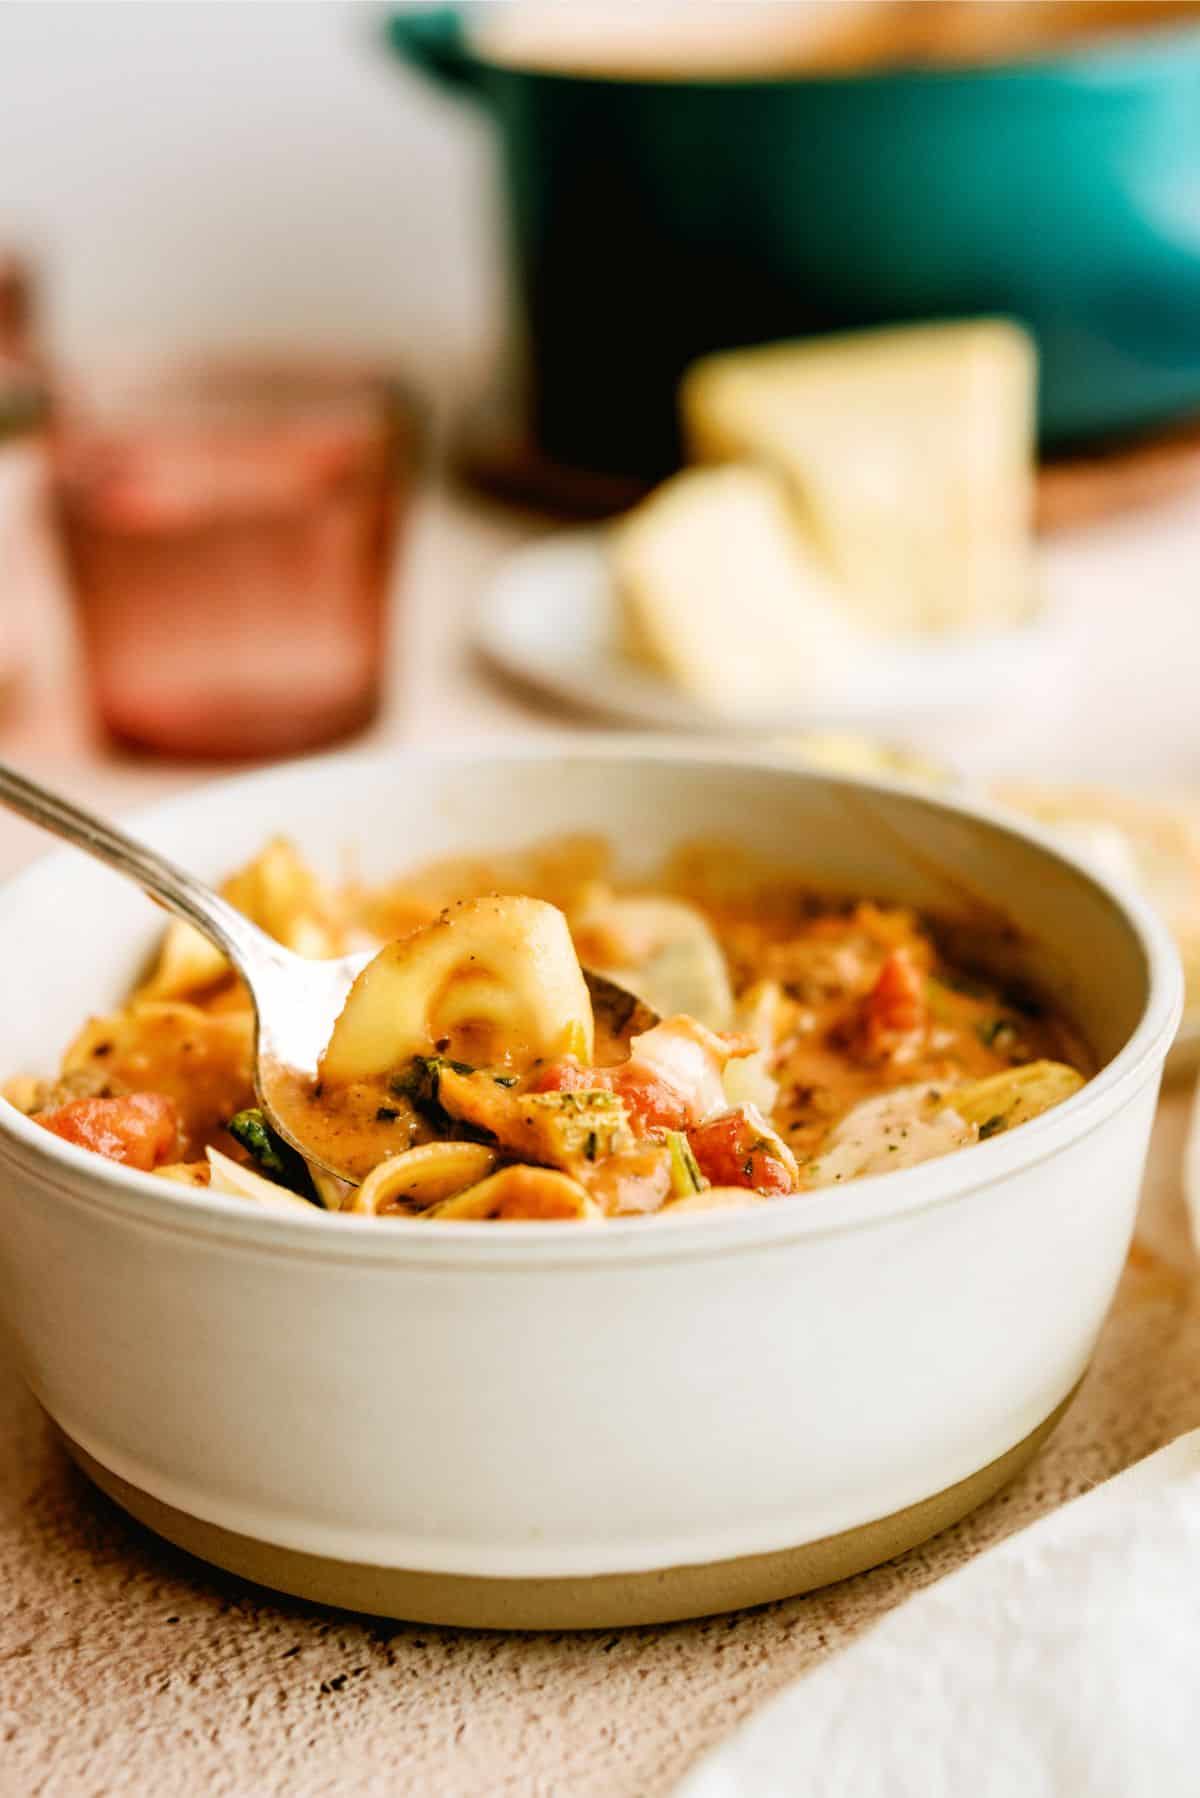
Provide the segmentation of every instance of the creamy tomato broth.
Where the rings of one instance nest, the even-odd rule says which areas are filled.
[[[51,1132],[128,1166],[263,1203],[425,1219],[598,1219],[766,1204],[959,1150],[1030,1120],[1083,1085],[1089,1058],[1067,1022],[1033,995],[1003,989],[947,949],[936,923],[880,899],[830,897],[791,877],[757,872],[722,850],[682,849],[653,882],[620,881],[603,841],[579,837],[508,856],[446,862],[382,886],[325,882],[279,839],[225,885],[230,899],[291,949],[321,957],[381,945],[348,997],[316,1076],[295,1077],[312,1155],[353,1174],[338,1182],[283,1144],[255,1104],[249,995],[219,954],[185,924],[171,923],[147,978],[118,1012],[89,1020],[67,1050],[57,1078],[12,1080],[5,1096]],[[597,1017],[583,968],[604,972],[646,1003]]]

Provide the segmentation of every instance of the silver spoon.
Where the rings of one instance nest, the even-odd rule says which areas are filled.
[[[356,1183],[366,1166],[395,1151],[395,1137],[379,1124],[377,1154],[359,1131],[355,1156],[358,1172],[312,1146],[312,1120],[316,1112],[312,1089],[319,1061],[353,981],[372,958],[370,951],[330,960],[311,960],[286,949],[193,875],[112,825],[0,762],[0,803],[130,878],[167,909],[196,927],[227,957],[248,988],[256,1017],[255,1086],[260,1103],[274,1129],[304,1156],[337,1177]],[[620,1039],[645,1031],[659,1020],[655,1012],[632,993],[600,973],[584,969],[599,1032]]]

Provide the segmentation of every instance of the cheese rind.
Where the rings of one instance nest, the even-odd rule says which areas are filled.
[[[613,527],[610,540],[625,654],[650,666],[704,704],[727,713],[747,712],[758,705],[794,701],[844,665],[856,639],[835,590],[795,529],[784,492],[768,473],[750,466],[687,470],[667,481]]]
[[[798,522],[862,626],[893,634],[1011,627],[1027,618],[1033,603],[1031,538],[1036,360],[1032,340],[1018,325],[999,319],[926,324],[844,334],[717,354],[690,368],[680,389],[684,432],[690,456],[698,462],[755,461],[786,481]]]

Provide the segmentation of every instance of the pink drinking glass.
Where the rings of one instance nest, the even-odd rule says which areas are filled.
[[[379,372],[316,365],[242,362],[183,366],[92,379],[67,392],[54,430],[57,504],[95,704],[108,731],[124,743],[178,755],[236,759],[294,754],[347,735],[367,724],[378,709],[384,663],[389,576],[416,443],[412,409],[401,385]]]

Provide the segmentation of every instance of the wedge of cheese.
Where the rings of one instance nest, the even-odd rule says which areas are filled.
[[[666,481],[612,529],[610,544],[625,652],[709,707],[732,715],[793,700],[843,666],[857,640],[832,585],[796,530],[784,490],[770,473],[752,466],[687,470]]]
[[[692,365],[680,391],[685,436],[692,459],[702,462],[753,460],[776,471],[787,482],[799,525],[843,590],[846,603],[863,625],[894,634],[1006,627],[1027,617],[1033,602],[1031,539],[1036,362],[1033,342],[1021,328],[1002,319],[920,325],[825,337],[716,355]]]

